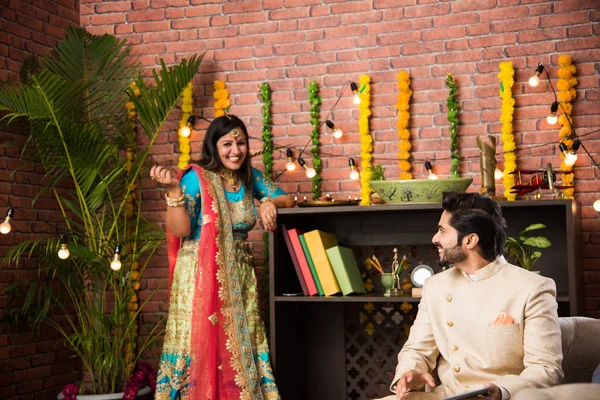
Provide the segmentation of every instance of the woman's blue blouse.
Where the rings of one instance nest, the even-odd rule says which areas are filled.
[[[191,223],[191,232],[187,239],[198,239],[200,235],[202,221],[201,214],[201,196],[200,183],[196,172],[192,169],[188,169],[181,178],[181,188],[184,194],[186,201],[186,207]],[[268,178],[263,175],[259,170],[252,168],[253,185],[252,190],[253,197],[259,200],[265,197],[271,198],[287,194]],[[242,201],[245,193],[245,184],[242,183],[241,187],[237,191],[233,192],[225,191],[227,201],[233,203]],[[232,228],[237,229],[249,229],[253,228],[239,223]],[[256,210],[254,207],[254,212],[256,215]]]

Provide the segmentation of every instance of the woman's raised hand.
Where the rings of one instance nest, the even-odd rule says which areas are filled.
[[[151,169],[150,173],[150,177],[157,182],[162,185],[169,187],[179,187],[180,182],[175,178],[175,174],[169,169],[161,166],[154,165]]]

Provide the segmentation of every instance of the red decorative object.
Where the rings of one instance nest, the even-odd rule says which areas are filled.
[[[73,383],[72,383],[65,385],[62,390],[62,394],[64,395],[63,400],[76,400],[79,389],[78,385]]]
[[[124,394],[122,398],[124,400],[135,400],[139,387],[141,383],[147,382],[154,393],[156,386],[157,374],[148,363],[144,362],[140,362],[138,365],[138,369],[134,373],[128,382],[125,387]]]

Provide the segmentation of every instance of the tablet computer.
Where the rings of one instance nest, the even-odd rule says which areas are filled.
[[[489,390],[489,388],[485,388],[477,390],[476,390],[460,394],[450,397],[449,397],[444,400],[457,400],[473,398],[477,397],[479,395],[484,395],[488,394]]]

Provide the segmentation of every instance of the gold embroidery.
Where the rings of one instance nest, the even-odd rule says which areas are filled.
[[[217,313],[213,313],[212,315],[207,318],[212,322],[213,326],[217,324],[218,322],[218,318]]]

